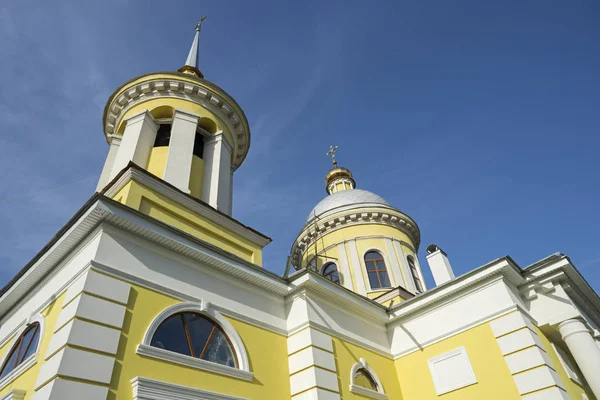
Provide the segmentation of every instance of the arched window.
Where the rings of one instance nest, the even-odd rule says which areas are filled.
[[[407,258],[408,263],[414,283],[417,291],[422,292],[423,292],[423,286],[420,278],[418,272],[415,261],[413,257],[409,255]]]
[[[371,390],[377,391],[377,386],[370,374],[365,369],[361,368],[356,371],[354,378],[354,384]]]
[[[335,263],[330,262],[330,263],[325,264],[325,265],[322,269],[322,275],[327,279],[337,284],[341,284],[340,277],[337,266]]]
[[[0,379],[4,378],[7,375],[36,352],[38,346],[40,331],[40,323],[36,322],[30,324],[17,339],[10,352],[6,358],[0,373]]]
[[[355,363],[352,367],[350,373],[350,392],[358,394],[367,397],[379,400],[384,400],[388,399],[388,395],[384,391],[383,385],[377,376],[374,370],[370,367],[365,359],[361,358],[359,362]]]
[[[375,251],[369,251],[364,257],[365,263],[370,284],[372,289],[387,288],[391,287],[391,286],[384,259],[382,255]]]
[[[192,312],[180,312],[169,317],[162,322],[156,330],[149,345],[207,361],[237,368],[236,358],[231,343],[219,325],[208,318],[200,314]]]

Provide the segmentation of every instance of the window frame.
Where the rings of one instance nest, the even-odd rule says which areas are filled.
[[[219,324],[204,314],[193,311],[181,311],[168,317],[159,324],[153,336],[153,338],[164,323],[171,318],[178,316],[180,317],[189,351],[190,351],[191,357],[204,360],[203,356],[208,349],[210,343],[215,331],[220,331],[229,345],[234,358],[235,368],[237,368],[237,357],[235,353],[235,350],[229,338]],[[196,356],[194,349],[194,345],[190,330],[189,323],[186,318],[186,314],[194,315],[209,321],[212,325],[212,327],[200,354]],[[169,351],[173,350],[163,349]]]
[[[44,317],[40,314],[30,317],[25,323],[15,330],[13,336],[10,340],[10,344],[6,346],[8,350],[3,354],[0,363],[0,367],[4,367],[9,358],[12,354],[15,346],[33,324],[38,324],[38,341],[36,351],[25,359],[0,380],[0,389],[4,388],[37,363],[39,356],[41,343],[43,338],[44,331]]]
[[[326,279],[336,284],[341,285],[342,283],[341,275],[338,266],[335,262],[330,261],[323,265],[321,269],[321,275]],[[338,280],[337,282],[332,279],[329,278],[332,274],[337,272]],[[332,266],[336,269],[335,270],[327,273],[326,270]]]
[[[195,368],[209,371],[252,382],[254,375],[250,368],[249,359],[244,345],[239,335],[231,323],[207,301],[203,300],[199,303],[193,302],[182,302],[167,308],[158,314],[149,325],[142,342],[138,345],[136,353],[143,356],[154,358]],[[152,346],[151,342],[154,335],[159,326],[168,318],[172,316],[184,312],[191,312],[204,316],[216,324],[223,332],[231,345],[234,355],[236,361],[237,367],[232,367],[182,354]]]
[[[360,358],[359,362],[355,363],[350,370],[350,392],[378,400],[387,400],[388,396],[385,392],[382,384],[376,373],[368,364],[364,358]],[[370,377],[376,387],[376,390],[369,389],[355,384],[355,375],[360,370],[364,370]]]
[[[362,258],[366,274],[366,279],[369,285],[371,291],[381,290],[385,290],[394,288],[394,284],[392,281],[390,274],[388,270],[388,263],[384,254],[381,250],[372,248],[365,251]],[[381,285],[381,280],[379,274],[380,271],[385,272],[390,286],[385,286],[373,287],[369,278],[369,272],[375,272],[377,276],[378,282]],[[384,270],[379,270],[377,269],[377,265],[378,264],[374,263],[376,269],[373,271],[369,271],[368,262],[371,262],[375,260],[367,260],[366,258],[369,253],[375,253],[379,255],[381,260],[384,265]],[[374,261],[378,261],[378,259]]]

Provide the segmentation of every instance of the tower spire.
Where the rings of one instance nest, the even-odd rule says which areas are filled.
[[[204,15],[195,26],[195,34],[194,39],[184,66],[179,69],[179,73],[180,72],[197,75],[201,78],[205,78],[199,69],[199,39],[201,28],[203,22],[208,16]]]

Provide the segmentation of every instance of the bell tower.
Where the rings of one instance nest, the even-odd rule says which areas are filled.
[[[243,161],[248,151],[250,142],[250,132],[247,120],[240,106],[222,89],[205,79],[199,68],[199,48],[201,27],[206,17],[202,17],[196,26],[194,39],[184,66],[177,71],[146,74],[131,80],[120,87],[110,96],[104,111],[103,122],[105,135],[110,148],[97,188],[99,192],[132,162],[183,192],[203,201],[212,207],[228,215],[232,213],[233,174]]]

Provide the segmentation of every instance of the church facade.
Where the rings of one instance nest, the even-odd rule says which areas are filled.
[[[96,192],[54,237],[0,292],[0,399],[172,400],[318,400],[354,399],[427,400],[439,399],[558,400],[600,399],[600,299],[566,255],[555,253],[523,269],[509,257],[499,258],[456,278],[447,254],[437,245],[427,246],[427,259],[436,287],[427,288],[417,256],[421,244],[418,223],[376,194],[358,188],[350,170],[337,165],[325,175],[327,196],[313,208],[292,247],[283,277],[262,268],[262,250],[272,240],[232,217],[233,176],[250,150],[250,127],[242,109],[224,90],[204,78],[198,67],[199,23],[187,61],[179,71],[151,73],[127,81],[111,95],[104,110],[103,127],[109,149]]]

